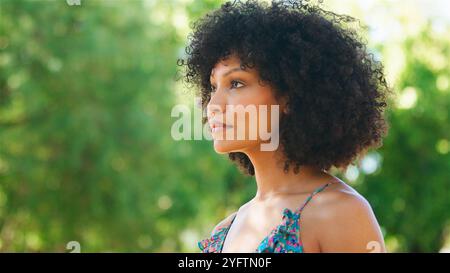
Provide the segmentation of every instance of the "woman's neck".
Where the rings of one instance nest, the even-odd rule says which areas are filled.
[[[310,187],[305,187],[307,183],[312,181],[313,178],[316,178],[324,174],[325,172],[316,167],[304,166],[300,166],[298,174],[293,172],[293,166],[290,166],[288,173],[284,172],[284,160],[279,160],[280,156],[276,151],[261,151],[258,149],[245,152],[251,161],[254,167],[257,187],[257,191],[254,199],[258,201],[262,201],[280,194],[288,194],[294,192],[300,192],[304,189]]]

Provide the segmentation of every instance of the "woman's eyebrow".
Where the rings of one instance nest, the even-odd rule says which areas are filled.
[[[245,70],[240,67],[236,67],[234,68],[233,68],[224,73],[222,77],[225,77],[232,73],[236,71],[247,71]],[[210,79],[212,79],[214,73],[212,73]]]

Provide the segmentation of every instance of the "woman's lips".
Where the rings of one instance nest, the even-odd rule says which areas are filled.
[[[210,125],[211,129],[212,134],[213,133],[228,129],[233,128],[233,126],[220,123],[214,123]]]

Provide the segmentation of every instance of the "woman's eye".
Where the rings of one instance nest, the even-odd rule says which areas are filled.
[[[234,80],[232,80],[231,83],[231,89],[236,88],[238,88],[244,86],[244,84],[238,81]],[[216,87],[212,85],[210,85],[211,92],[216,92]],[[240,85],[242,86],[239,86]]]
[[[233,80],[232,82],[231,80],[231,87],[234,88],[238,88],[241,87],[237,85],[241,84],[243,87],[243,84],[241,82]]]

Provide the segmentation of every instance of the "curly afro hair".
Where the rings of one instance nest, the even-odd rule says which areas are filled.
[[[359,26],[359,21],[349,16],[336,14],[323,9],[317,4],[300,1],[273,1],[269,3],[249,0],[244,2],[238,1],[223,3],[220,8],[207,14],[192,24],[193,32],[188,36],[189,44],[185,49],[187,56],[178,60],[178,65],[185,67],[184,80],[196,86],[200,92],[203,111],[209,102],[211,95],[210,73],[215,64],[231,54],[235,54],[239,57],[242,67],[255,67],[262,81],[270,84],[277,98],[282,97],[287,98],[288,113],[280,118],[280,147],[284,155],[284,172],[292,166],[296,174],[302,164],[318,167],[323,170],[328,170],[333,166],[339,169],[345,169],[361,154],[367,152],[368,148],[379,148],[382,144],[382,138],[387,135],[388,125],[384,117],[387,95],[390,91],[385,79],[382,65],[367,51],[366,46],[358,34],[355,25]],[[234,161],[249,175],[254,175],[254,167],[246,154],[239,152],[231,152],[228,157]]]

